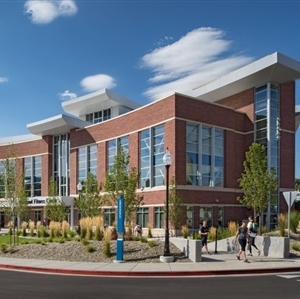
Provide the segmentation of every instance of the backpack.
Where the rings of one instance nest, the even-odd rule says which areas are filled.
[[[258,226],[256,222],[253,222],[252,225],[252,230],[250,230],[254,233],[257,233],[258,231]]]

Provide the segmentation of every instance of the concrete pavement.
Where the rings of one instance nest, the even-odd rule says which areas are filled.
[[[273,258],[261,256],[256,256],[248,257],[249,263],[244,263],[243,260],[238,261],[234,253],[218,252],[211,255],[203,253],[202,262],[194,263],[189,262],[177,263],[134,263],[130,262],[100,263],[74,262],[31,259],[19,259],[8,257],[0,257],[0,269],[47,273],[78,275],[103,276],[136,277],[172,277],[176,276],[183,277],[232,275],[246,274],[244,275],[255,274],[282,273],[293,272],[300,272],[300,258],[290,258],[286,259],[280,258]]]

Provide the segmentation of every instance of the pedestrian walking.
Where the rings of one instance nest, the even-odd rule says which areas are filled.
[[[211,254],[208,250],[207,243],[209,231],[209,228],[207,224],[207,221],[204,220],[202,226],[200,228],[199,233],[201,237],[202,248],[205,247],[206,251],[210,256]]]
[[[253,223],[253,219],[252,216],[249,216],[248,219],[249,221],[247,225],[248,233],[248,247],[247,245],[248,252],[248,256],[252,256],[252,247],[254,247],[257,251],[257,255],[259,256],[261,252],[258,248],[255,243],[255,239],[257,235],[257,227],[256,223]]]
[[[243,220],[242,223],[243,224],[239,227],[235,237],[235,243],[237,243],[237,239],[240,245],[240,249],[237,255],[236,256],[238,260],[240,260],[240,256],[243,255],[244,261],[244,262],[249,263],[248,259],[247,258],[245,248],[246,250],[247,238],[248,231],[247,224],[247,220]]]
[[[136,236],[141,237],[142,235],[142,228],[137,222],[134,229],[134,231]]]

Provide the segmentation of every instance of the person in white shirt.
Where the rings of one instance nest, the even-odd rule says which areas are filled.
[[[257,251],[258,256],[259,256],[261,252],[260,251],[255,244],[255,239],[257,234],[253,229],[253,220],[252,216],[249,216],[248,219],[249,221],[247,225],[248,231],[248,248],[247,246],[248,252],[248,256],[252,256],[252,245]]]

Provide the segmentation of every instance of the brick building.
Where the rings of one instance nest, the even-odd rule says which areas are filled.
[[[164,182],[165,169],[162,158],[166,149],[170,150],[173,162],[170,168],[170,177],[175,177],[178,192],[182,194],[186,206],[185,220],[190,229],[198,229],[200,220],[208,219],[211,225],[226,226],[229,221],[244,218],[252,212],[235,200],[241,193],[238,182],[242,172],[245,153],[254,141],[266,145],[268,154],[268,167],[274,167],[279,177],[279,191],[263,218],[265,224],[274,225],[279,212],[287,212],[287,206],[281,192],[294,189],[295,171],[295,134],[300,118],[300,110],[295,105],[295,82],[300,76],[300,63],[279,53],[274,53],[193,90],[193,96],[175,93],[165,98],[142,106],[109,90],[103,90],[61,103],[66,113],[26,125],[30,135],[7,138],[0,138],[0,160],[7,157],[9,147],[12,143],[17,155],[22,161],[32,220],[42,220],[44,216],[44,208],[48,193],[49,181],[52,176],[57,183],[60,195],[69,207],[69,221],[72,226],[77,220],[77,212],[74,208],[74,198],[78,197],[77,184],[85,179],[89,171],[95,174],[99,182],[104,182],[105,174],[108,168],[113,162],[118,145],[130,153],[130,164],[138,169],[141,175],[137,192],[144,195],[144,205],[137,210],[137,219],[144,228],[149,222],[157,231],[164,228],[163,210],[166,193]],[[104,207],[104,216],[106,224],[111,224],[115,219],[116,207]],[[7,224],[6,216],[1,212],[1,227]],[[5,170],[0,163],[0,173]]]

